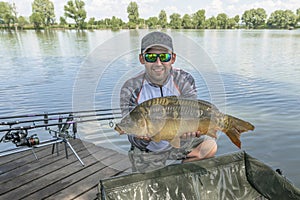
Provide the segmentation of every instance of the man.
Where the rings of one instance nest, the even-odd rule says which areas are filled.
[[[141,44],[141,53],[139,56],[139,62],[145,66],[145,70],[140,73],[126,82],[121,89],[120,96],[120,104],[123,116],[139,104],[147,100],[158,97],[169,96],[174,96],[196,99],[197,95],[194,78],[186,71],[172,67],[176,60],[176,55],[174,52],[172,38],[168,35],[162,32],[152,32],[143,37]],[[199,131],[194,133],[186,133],[182,138],[182,142],[181,147],[177,149],[172,147],[167,141],[153,142],[149,137],[136,137],[129,134],[128,138],[132,146],[129,152],[129,157],[132,164],[133,171],[145,172],[163,167],[168,159],[175,160],[183,159],[183,162],[198,160],[214,156],[217,150],[217,145],[214,139],[207,136],[202,136]]]

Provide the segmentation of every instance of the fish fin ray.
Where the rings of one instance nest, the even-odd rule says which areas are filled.
[[[176,136],[177,137],[173,137],[175,138],[170,141],[171,146],[173,146],[175,148],[180,148],[180,137]]]
[[[255,127],[250,123],[245,121],[229,115],[225,115],[225,116],[227,119],[228,126],[223,131],[237,147],[241,148],[241,144],[240,137],[241,133],[251,130],[254,130]]]

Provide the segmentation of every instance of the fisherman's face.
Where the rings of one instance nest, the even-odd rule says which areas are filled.
[[[176,59],[176,54],[172,52],[165,48],[157,46],[158,47],[153,47],[148,49],[144,54],[140,54],[139,59],[140,57],[140,62],[145,65],[146,75],[147,73],[148,77],[153,84],[162,85],[164,84],[170,73],[172,66]],[[170,61],[166,62],[161,62],[160,58],[159,58],[154,62],[147,62],[145,58],[145,53],[152,53],[156,54],[169,53],[171,54],[171,58]]]

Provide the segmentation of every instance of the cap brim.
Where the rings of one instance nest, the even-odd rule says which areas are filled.
[[[162,47],[171,51],[173,51],[173,49],[168,46],[161,44],[152,44],[150,45],[144,49],[142,53],[145,53],[148,49],[156,46],[161,47]]]

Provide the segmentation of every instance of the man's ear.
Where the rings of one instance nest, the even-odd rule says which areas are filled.
[[[176,53],[172,53],[171,65],[172,64],[174,64],[176,60]]]
[[[141,64],[145,64],[145,60],[144,59],[143,54],[139,54],[139,60]]]

